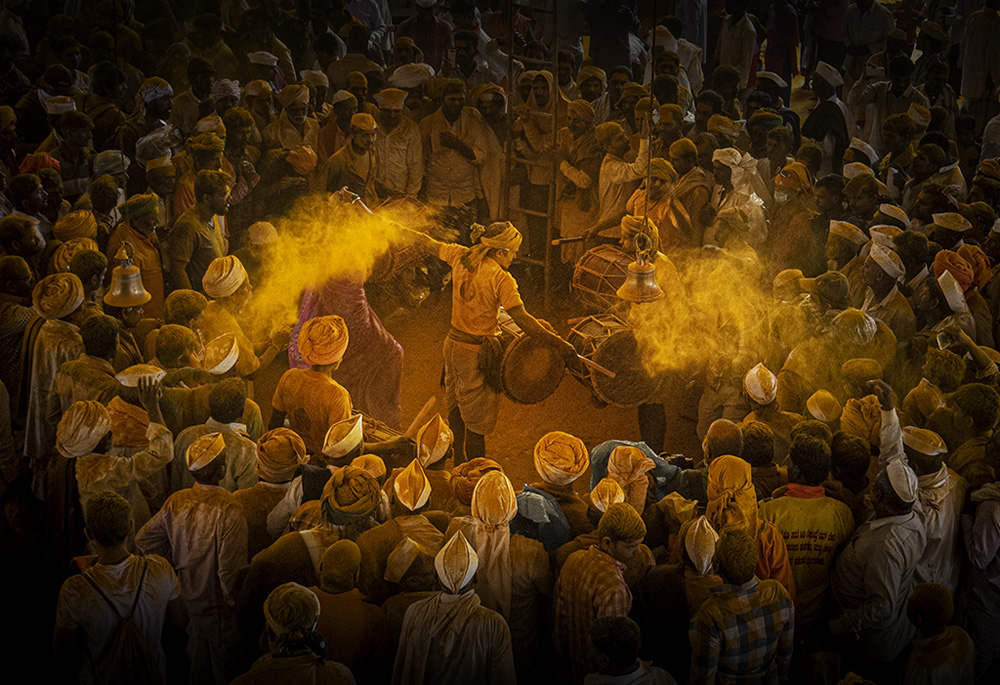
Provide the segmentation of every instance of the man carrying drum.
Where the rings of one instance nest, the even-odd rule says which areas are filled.
[[[522,234],[509,222],[496,222],[486,226],[474,223],[471,228],[472,247],[440,242],[419,234],[422,241],[433,247],[438,257],[452,267],[453,284],[451,329],[443,344],[444,364],[445,404],[450,409],[449,424],[455,437],[455,464],[485,455],[485,436],[494,431],[499,407],[499,372],[503,354],[497,335],[499,308],[503,308],[527,336],[547,338],[561,353],[568,364],[578,364],[575,349],[555,333],[547,323],[538,320],[525,310],[515,279],[508,270],[522,242]]]

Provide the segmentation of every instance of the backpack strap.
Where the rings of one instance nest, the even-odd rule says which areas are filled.
[[[138,604],[141,594],[142,587],[148,566],[148,563],[144,557],[142,570],[135,597],[130,610],[127,616],[123,617],[115,605],[90,576],[88,572],[84,571],[81,575],[107,603],[119,620],[126,618],[131,618],[134,614]]]

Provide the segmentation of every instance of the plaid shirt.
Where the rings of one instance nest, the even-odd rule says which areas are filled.
[[[748,676],[756,676],[760,682],[787,682],[792,654],[794,612],[792,600],[782,585],[774,580],[759,581],[755,578],[742,585],[725,584],[712,588],[710,596],[696,613],[689,627],[692,654],[690,682],[702,684],[744,682]]]
[[[560,573],[556,588],[555,631],[554,641],[563,668],[574,673],[573,682],[582,682],[585,673],[598,671],[600,664],[589,638],[589,629],[596,618],[608,616],[628,616],[632,605],[632,596],[623,576],[626,566],[592,545],[589,549],[574,552],[566,561]]]

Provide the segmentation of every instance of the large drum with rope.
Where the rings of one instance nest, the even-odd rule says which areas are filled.
[[[593,393],[600,401],[620,407],[632,407],[648,402],[658,389],[658,381],[649,375],[643,366],[636,339],[630,327],[612,313],[586,317],[573,327],[567,339],[585,361],[578,369],[570,368],[570,373]]]
[[[501,312],[499,319],[501,345],[503,346],[503,352],[500,379],[503,392],[512,401],[521,404],[535,404],[547,399],[558,387],[565,373],[566,365],[560,350],[547,340],[526,335],[506,312]]]
[[[604,312],[621,301],[616,292],[625,283],[628,273],[628,266],[633,259],[613,245],[600,245],[589,250],[580,257],[575,266],[572,281],[572,288],[580,302],[591,312]]]

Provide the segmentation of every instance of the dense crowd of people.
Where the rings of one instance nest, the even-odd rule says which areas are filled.
[[[42,569],[35,588],[53,599],[51,681],[176,683],[850,683],[965,684],[995,682],[1000,656],[1000,277],[1000,0],[884,4],[878,0],[676,0],[658,11],[638,0],[532,1],[410,0],[86,0],[82,2],[4,3],[0,20],[0,489],[7,562]],[[652,268],[659,295],[627,290],[599,318],[634,334],[633,355],[652,391],[620,404],[637,408],[639,443],[609,434],[598,444],[528,426],[537,480],[518,489],[486,444],[500,417],[503,357],[511,326],[577,375],[610,372],[526,308],[511,264],[543,256],[552,281],[567,290],[594,253]],[[404,280],[379,278],[412,267],[451,292],[438,406],[403,421],[403,349],[383,325],[364,285],[406,300]],[[698,455],[665,453],[678,387],[696,388]],[[355,229],[375,220],[392,234],[387,255],[368,255]],[[260,391],[268,369],[281,376],[271,397]],[[308,249],[318,229],[330,252]]]

